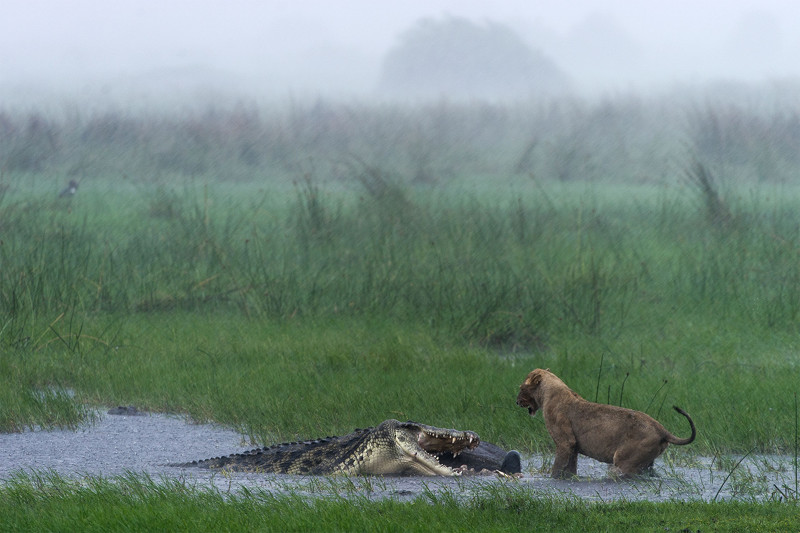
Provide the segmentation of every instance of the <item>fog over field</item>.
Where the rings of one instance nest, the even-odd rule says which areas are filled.
[[[672,0],[574,0],[561,5],[545,0],[424,0],[373,2],[362,0],[306,0],[300,1],[122,0],[111,2],[96,0],[4,0],[0,22],[0,106],[66,98],[88,98],[95,102],[144,102],[165,96],[181,99],[191,95],[214,99],[221,94],[260,99],[334,97],[355,98],[382,97],[378,82],[387,53],[400,42],[401,35],[424,19],[463,18],[478,25],[499,24],[513,31],[533,50],[549,60],[570,80],[570,90],[578,93],[648,89],[721,80],[737,82],[787,81],[800,77],[800,3],[790,0]]]

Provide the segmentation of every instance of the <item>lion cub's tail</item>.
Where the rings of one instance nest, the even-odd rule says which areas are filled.
[[[685,445],[689,444],[695,440],[696,434],[696,430],[695,425],[691,417],[683,410],[676,406],[672,406],[676,411],[682,415],[687,418],[691,428],[691,435],[687,438],[679,438],[673,435],[668,432],[667,441],[672,444],[679,445]]]

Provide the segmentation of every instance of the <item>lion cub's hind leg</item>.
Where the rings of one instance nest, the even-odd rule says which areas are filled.
[[[613,463],[609,468],[609,474],[613,477],[633,477],[645,474],[655,473],[653,466],[655,459],[662,453],[658,446],[625,446],[618,449],[614,454]]]

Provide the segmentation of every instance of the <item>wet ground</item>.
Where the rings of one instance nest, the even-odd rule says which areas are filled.
[[[580,456],[577,480],[553,480],[540,470],[549,463],[549,459],[539,456],[524,456],[522,479],[504,479],[493,476],[471,476],[458,478],[405,477],[367,478],[335,478],[243,473],[225,474],[201,469],[168,467],[167,463],[188,461],[234,453],[255,447],[236,432],[216,426],[187,423],[182,417],[129,412],[122,415],[99,413],[95,424],[75,431],[31,431],[22,433],[0,434],[0,483],[20,471],[52,471],[65,476],[115,476],[137,473],[148,474],[152,479],[175,478],[199,487],[212,486],[223,492],[235,492],[242,488],[278,493],[291,492],[310,495],[355,494],[377,499],[390,497],[405,500],[423,495],[452,492],[462,498],[501,485],[512,485],[530,490],[534,495],[555,495],[592,501],[637,500],[661,501],[670,499],[707,501],[726,499],[765,500],[793,492],[796,486],[793,458],[784,456],[749,456],[739,463],[741,457],[693,457],[689,454],[676,453],[672,462],[660,458],[656,463],[657,477],[631,481],[617,481],[606,478],[606,465]]]

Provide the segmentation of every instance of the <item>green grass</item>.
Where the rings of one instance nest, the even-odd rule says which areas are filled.
[[[796,506],[773,502],[761,503],[730,502],[713,504],[677,502],[654,503],[640,502],[587,503],[575,500],[538,495],[533,489],[495,486],[467,495],[453,491],[431,492],[407,502],[390,499],[371,501],[368,494],[343,492],[333,496],[313,497],[256,490],[231,495],[214,489],[192,487],[181,481],[157,481],[133,474],[118,478],[87,478],[75,482],[51,474],[18,475],[0,488],[0,526],[3,530],[48,531],[54,530],[117,531],[167,530],[172,531],[472,531],[606,531],[633,530],[792,531],[798,526]]]

